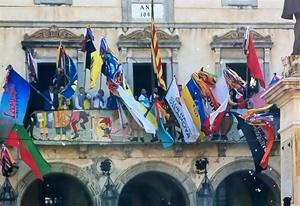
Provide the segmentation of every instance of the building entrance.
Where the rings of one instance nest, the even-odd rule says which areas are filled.
[[[93,205],[91,197],[85,185],[76,178],[70,175],[59,173],[52,173],[45,176],[44,181],[36,180],[26,189],[21,200],[21,206],[81,206],[89,206]]]
[[[170,176],[166,174],[159,172],[147,172],[142,174],[138,175],[129,181],[124,187],[121,192],[119,200],[119,206],[167,206],[188,206],[189,204],[187,195],[185,191],[181,185],[177,180]]]
[[[237,172],[230,175],[221,182],[216,189],[215,194],[214,206],[241,206],[239,205],[248,206],[280,206],[280,190],[275,182],[271,178],[266,175],[262,174],[254,174],[253,171],[240,171],[242,172]]]

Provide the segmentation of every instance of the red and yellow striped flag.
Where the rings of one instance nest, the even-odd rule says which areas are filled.
[[[157,36],[157,31],[154,22],[153,18],[152,17],[151,32],[151,47],[152,57],[152,61],[154,72],[156,75],[157,76],[158,86],[165,90],[166,90],[166,86],[165,82],[163,78],[163,71],[162,66],[161,59],[159,51],[159,44]]]

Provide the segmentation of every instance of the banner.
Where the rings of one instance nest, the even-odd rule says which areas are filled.
[[[180,125],[185,141],[185,142],[190,143],[195,142],[199,136],[199,133],[186,106],[184,102],[180,96],[178,88],[176,83],[176,79],[174,77],[165,97],[177,120]]]
[[[2,96],[1,104],[0,109],[0,118],[2,118],[14,121],[16,124],[23,125],[23,121],[26,111],[30,93],[30,87],[29,83],[20,76],[17,72],[12,69],[7,72],[8,73],[4,87],[4,92]]]

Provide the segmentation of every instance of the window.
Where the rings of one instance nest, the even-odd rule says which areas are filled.
[[[62,4],[68,5],[72,5],[72,0],[34,0],[34,3],[37,4],[41,4],[56,5],[64,5]]]
[[[248,6],[257,7],[257,0],[222,0],[222,5],[225,6],[239,6],[243,7],[244,6]]]
[[[146,89],[147,93],[147,94],[149,97],[152,93],[152,82],[151,75],[154,80],[154,87],[157,87],[157,80],[156,76],[153,72],[153,68],[151,63],[134,63],[133,66],[133,84],[134,94],[137,98],[140,94],[142,88]],[[163,75],[165,82],[166,80],[166,63],[163,63],[162,65],[163,71]]]

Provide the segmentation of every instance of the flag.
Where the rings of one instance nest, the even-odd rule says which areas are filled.
[[[4,87],[4,92],[2,96],[0,108],[0,118],[11,120],[18,124],[22,125],[23,124],[23,120],[26,112],[30,93],[30,86],[28,82],[24,79],[15,71],[11,68],[8,72],[6,79],[6,81]]]
[[[35,64],[36,64],[34,59],[33,58],[31,52],[28,50],[25,51],[26,61],[26,65],[28,73],[28,77],[34,77],[36,80],[36,71]]]
[[[154,104],[155,113],[157,118],[158,125],[157,134],[160,139],[164,149],[166,149],[172,146],[174,142],[174,140],[171,136],[166,130],[163,123],[164,121],[164,114],[163,108],[160,104],[159,100],[157,99],[155,99]]]
[[[134,100],[134,101],[138,106],[138,107],[142,113],[143,113],[146,118],[147,119],[152,123],[156,130],[158,127],[157,119],[156,118],[154,109],[153,108],[153,112],[149,112],[148,110],[143,104],[136,100],[135,99],[131,90],[128,84],[126,84],[124,88],[124,89],[126,92],[130,97],[130,98]],[[154,105],[151,106],[154,108]]]
[[[276,73],[274,73],[274,75],[269,84],[269,86],[271,86],[275,84],[281,80],[282,78],[282,76],[281,76]]]
[[[99,75],[100,75],[102,67],[103,62],[101,57],[98,51],[97,52],[93,42],[94,38],[93,34],[90,28],[87,28],[86,31],[83,48],[83,51],[86,51],[86,62],[85,67],[86,69],[90,69],[90,87],[91,89],[95,87]]]
[[[65,59],[65,64],[64,71],[65,69],[65,74],[68,80],[68,83],[60,93],[64,98],[69,99],[75,94],[77,87],[78,78],[77,67],[71,57],[66,54],[65,53],[66,58]]]
[[[242,131],[245,137],[248,144],[254,161],[256,173],[257,171],[258,173],[267,168],[268,164],[269,155],[273,145],[274,139],[274,135],[275,137],[274,131],[270,123],[268,122],[264,122],[261,124],[257,125],[253,125],[249,124],[242,118],[239,115],[235,114],[236,117],[238,121],[238,126]]]
[[[186,106],[184,101],[182,99],[179,92],[175,77],[174,77],[165,97],[165,98],[174,114],[182,130],[183,135],[186,143],[187,142],[188,143],[195,142],[199,136],[199,133],[188,110]]]
[[[249,46],[247,58],[247,66],[249,69],[251,76],[257,79],[262,87],[265,88],[265,84],[263,75],[261,69],[258,59],[256,51],[253,40],[251,35],[249,35]]]
[[[9,177],[10,175],[14,170],[14,168],[17,169],[16,163],[6,146],[3,144],[2,143],[1,150],[0,164],[2,167],[2,175],[6,177]]]
[[[229,91],[224,75],[222,75],[218,81],[217,80],[216,86],[212,91],[212,92],[216,99],[220,104],[220,106],[214,111],[210,113],[209,117],[210,129],[212,133],[216,132],[219,128],[224,115],[224,113],[227,107],[229,99]]]
[[[31,169],[37,178],[43,180],[43,176],[49,172],[51,167],[50,166],[40,153],[39,151],[33,142],[31,136],[30,138],[27,132],[23,126],[16,124],[12,129],[12,130],[8,135],[4,143],[10,146],[19,148],[21,158]]]
[[[156,73],[158,84],[158,86],[165,90],[166,90],[166,86],[165,82],[163,78],[163,72],[161,59],[159,49],[159,43],[157,35],[157,31],[154,23],[154,19],[152,17],[151,24],[151,46],[152,62],[155,75]]]
[[[121,65],[118,64],[118,60],[114,55],[109,48],[108,44],[105,38],[103,37],[100,42],[100,53],[102,57],[104,64],[104,71],[101,72],[108,78],[108,80],[113,80],[116,84],[117,79],[120,74],[120,72],[122,69]]]
[[[155,128],[153,124],[146,118],[145,119],[144,113],[140,110],[139,106],[136,102],[136,100],[125,91],[121,86],[117,86],[117,87],[116,91],[118,92],[120,97],[123,101],[128,110],[136,121],[139,124],[144,128],[147,133],[155,134]]]
[[[65,60],[66,54],[64,49],[62,45],[63,44],[60,44],[57,50],[56,59],[56,67],[58,71],[61,70],[64,72],[65,72],[64,67],[65,69]]]
[[[195,123],[198,128],[201,128],[201,123],[203,123],[205,119],[205,113],[202,99],[201,94],[201,92],[196,84],[193,80],[194,79],[190,79],[189,81],[183,89],[181,94],[190,113]]]

